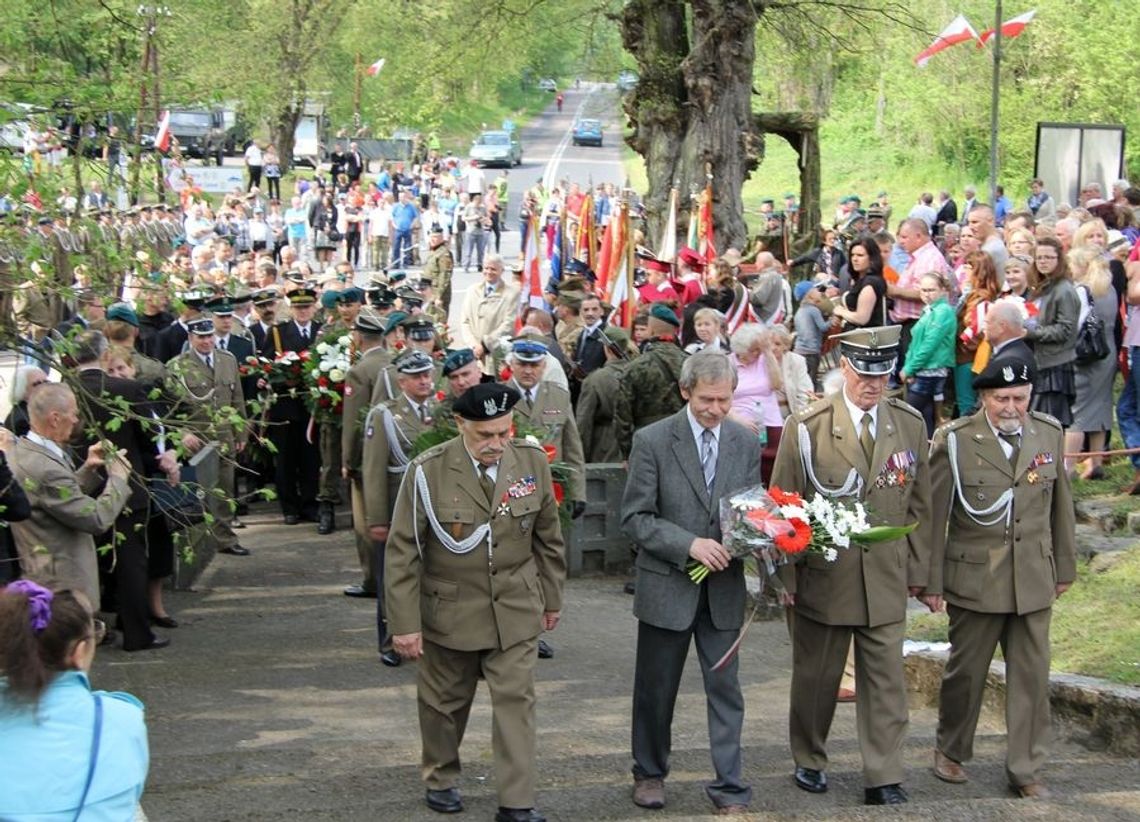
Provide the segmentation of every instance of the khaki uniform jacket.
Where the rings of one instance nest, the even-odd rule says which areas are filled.
[[[535,399],[531,408],[527,409],[524,389],[512,380],[513,386],[525,396],[514,407],[515,420],[524,426],[545,431],[542,442],[556,447],[556,460],[564,461],[571,470],[566,493],[568,498],[575,501],[586,501],[586,489],[585,461],[582,444],[568,391],[549,382],[540,381],[535,388]]]
[[[563,541],[547,458],[542,450],[519,439],[509,443],[500,462],[491,506],[480,484],[476,470],[460,436],[415,458],[399,494],[385,556],[385,606],[389,630],[394,636],[421,632],[427,641],[459,651],[506,649],[540,634],[543,611],[560,612],[566,570]],[[424,512],[429,503],[449,537],[462,541],[480,525],[491,521],[490,546],[485,540],[463,555],[452,553],[441,542]],[[431,500],[415,491],[416,468],[422,468]]]
[[[1016,467],[1012,466],[982,411],[945,425],[935,432],[931,452],[934,533],[929,593],[942,593],[949,603],[975,612],[1028,614],[1052,606],[1056,583],[1071,583],[1076,578],[1075,519],[1070,485],[1063,463],[1063,432],[1055,419],[1032,411],[1024,425]],[[1005,490],[1013,489],[1013,507],[1008,518],[988,526],[980,525],[964,511],[951,469],[948,439],[954,436],[961,493],[974,509],[990,508]],[[998,515],[978,516],[978,520],[992,520]]]
[[[781,580],[796,597],[795,609],[821,624],[872,627],[904,620],[909,586],[924,588],[929,584],[932,537],[931,493],[926,434],[923,418],[910,406],[893,398],[879,402],[872,467],[868,466],[841,391],[787,418],[769,484],[812,498],[818,491],[805,472],[799,440],[801,429],[806,430],[811,442],[811,464],[818,483],[832,490],[843,485],[853,467],[863,480],[858,499],[865,504],[870,525],[918,523],[917,529],[904,539],[838,550],[838,560],[829,563],[822,555],[811,553],[781,569]],[[852,503],[856,497],[844,497],[845,502]]]
[[[555,332],[555,336],[566,360],[573,365],[576,361],[576,350],[585,326],[580,317],[575,317],[571,320],[559,322]]]
[[[30,519],[9,524],[16,544],[24,574],[40,581],[53,580],[82,590],[97,608],[99,601],[99,575],[94,537],[110,529],[129,498],[130,489],[126,478],[110,477],[101,492],[96,493],[104,480],[97,470],[85,469],[75,470],[67,459],[58,457],[48,449],[26,438],[19,438],[12,455],[11,466],[15,479],[25,491],[32,509]]]
[[[454,264],[454,259],[447,242],[430,252],[420,278],[431,282],[433,294],[442,304],[445,311],[449,310],[452,294],[452,280]]]
[[[176,399],[172,411],[175,418],[183,421],[187,428],[204,440],[213,440],[234,445],[245,442],[247,436],[246,411],[237,361],[228,351],[213,350],[213,370],[208,369],[196,352],[188,351],[167,362],[169,394]],[[241,424],[230,421],[234,412],[241,417]]]
[[[464,345],[473,348],[480,344],[486,353],[482,359],[483,371],[490,374],[494,365],[491,354],[501,338],[512,333],[519,300],[519,290],[502,280],[489,297],[484,295],[485,282],[481,280],[470,287],[466,293],[461,311],[459,335]]]
[[[371,399],[376,382],[382,370],[390,364],[390,355],[381,345],[364,352],[359,360],[350,367],[346,375],[343,400],[342,455],[342,465],[353,472],[358,472],[362,464],[362,448],[365,418],[372,404]]]
[[[613,463],[623,461],[618,441],[615,414],[617,402],[621,391],[621,381],[629,361],[616,361],[607,364],[588,375],[582,384],[577,406],[576,418],[586,463]]]
[[[432,418],[422,421],[406,396],[401,392],[397,398],[373,407],[365,420],[361,468],[361,476],[364,495],[366,521],[368,525],[385,525],[391,522],[397,494],[416,439],[432,427]],[[384,421],[389,414],[392,419],[396,436],[395,443],[390,437]],[[435,414],[435,401],[428,399],[429,414]],[[397,458],[397,449],[405,456],[404,461]]]

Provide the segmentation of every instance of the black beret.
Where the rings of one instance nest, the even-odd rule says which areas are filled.
[[[499,383],[479,383],[469,389],[456,399],[453,406],[454,413],[465,419],[473,421],[482,421],[495,419],[509,413],[520,398],[519,392],[512,387]]]

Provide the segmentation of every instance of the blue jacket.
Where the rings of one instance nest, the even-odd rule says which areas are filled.
[[[8,704],[5,683],[0,679],[0,799],[0,819],[11,822],[70,822],[75,818],[89,768],[96,703],[86,675],[78,671],[61,672],[49,686],[34,710]],[[81,817],[82,822],[131,822],[143,791],[149,764],[148,744],[142,702],[127,693],[97,692],[103,704],[103,721],[95,770]]]

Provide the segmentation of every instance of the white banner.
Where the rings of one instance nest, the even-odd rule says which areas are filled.
[[[169,170],[166,179],[172,191],[180,192],[188,186],[197,187],[203,192],[224,193],[230,192],[236,188],[241,191],[245,191],[244,167],[240,166],[225,167],[209,166],[189,166],[181,168],[172,165]]]

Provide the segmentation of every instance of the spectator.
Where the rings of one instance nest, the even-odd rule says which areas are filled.
[[[792,334],[783,326],[773,326],[767,330],[768,347],[781,372],[781,388],[776,390],[781,416],[784,420],[791,414],[801,411],[815,398],[814,386],[805,359],[798,354],[790,350],[792,346]]]
[[[262,172],[264,165],[264,156],[262,151],[255,140],[251,140],[244,153],[244,161],[249,173],[249,178],[246,191],[248,192],[254,188],[260,188]]]
[[[824,317],[820,305],[823,299],[823,292],[807,280],[796,285],[795,295],[799,305],[794,317],[795,341],[793,351],[804,359],[806,368],[813,385],[813,391],[820,391],[819,370],[823,339],[831,325],[830,320]]]
[[[957,205],[951,194],[948,190],[942,190],[939,195],[940,204],[936,216],[934,227],[937,234],[942,234],[946,233],[946,227],[950,225],[957,225],[958,221],[958,210]]]
[[[707,348],[728,352],[728,344],[725,334],[725,322],[723,314],[714,308],[706,307],[698,309],[693,317],[694,329],[697,339],[685,347],[685,351],[688,355]]]
[[[300,257],[304,251],[307,235],[308,213],[302,204],[302,199],[299,195],[291,198],[291,207],[284,213],[284,222],[287,242],[296,257]],[[278,258],[284,268],[288,269],[283,255],[279,250]]]
[[[1036,244],[1037,240],[1032,231],[1026,228],[1016,228],[1009,232],[1006,245],[1010,254],[1025,257],[1032,259],[1035,255]]]
[[[885,325],[887,284],[883,277],[883,265],[880,247],[874,239],[865,237],[856,241],[849,249],[851,257],[850,268],[852,279],[851,288],[844,294],[840,304],[833,309],[833,315],[841,319],[847,329],[865,327],[877,327]]]
[[[749,323],[740,327],[732,336],[730,342],[732,353],[730,357],[737,370],[737,384],[733,393],[733,402],[728,417],[757,435],[762,431],[782,430],[783,418],[780,413],[778,392],[783,391],[782,373],[768,345],[766,330],[763,326],[755,323]]]
[[[1080,301],[1080,311],[1077,324],[1079,330],[1092,309],[1102,321],[1104,338],[1109,355],[1100,360],[1075,364],[1075,397],[1072,426],[1066,433],[1066,452],[1075,453],[1082,450],[1087,435],[1088,450],[1094,452],[1103,450],[1107,436],[1113,425],[1113,387],[1117,371],[1116,349],[1112,319],[1117,311],[1118,299],[1106,261],[1097,247],[1075,249],[1067,258]],[[1086,470],[1080,476],[1086,480],[1103,478],[1102,456],[1091,456]]]
[[[1007,218],[1012,210],[1012,202],[1005,196],[1003,187],[999,185],[995,187],[994,217],[996,226],[1000,228],[1005,226]]]
[[[928,234],[933,235],[935,226],[938,221],[938,214],[940,213],[933,208],[933,195],[928,192],[923,192],[919,198],[916,204],[911,210],[908,215],[908,219],[918,219],[923,221],[926,225]]]
[[[1067,430],[1073,423],[1072,406],[1075,396],[1074,366],[1076,357],[1075,350],[1081,301],[1072,283],[1060,242],[1054,238],[1042,238],[1037,247],[1035,265],[1038,281],[1032,298],[1037,310],[1037,323],[1027,331],[1026,341],[1032,345],[1038,370],[1032,398],[1032,410],[1053,415]]]
[[[11,409],[4,423],[4,427],[13,434],[17,436],[25,436],[29,429],[28,400],[36,389],[48,381],[47,376],[39,366],[33,365],[24,365],[17,368],[12,382],[11,397]]]
[[[466,271],[471,271],[473,262],[478,269],[482,268],[484,255],[486,251],[486,228],[490,225],[486,207],[482,204],[482,195],[477,192],[472,192],[462,216],[466,238],[464,256],[466,263]]]
[[[263,151],[263,169],[267,184],[268,197],[272,200],[280,200],[280,184],[282,173],[280,158],[274,145],[270,142]]]
[[[925,305],[919,286],[921,277],[929,273],[948,274],[946,261],[932,241],[926,224],[923,220],[911,218],[903,222],[898,237],[900,245],[910,256],[910,260],[900,275],[897,284],[888,287],[887,294],[894,299],[889,315],[892,322],[902,326],[900,342],[900,364],[904,363],[913,327],[922,313]]]
[[[932,437],[938,416],[936,412],[937,398],[943,394],[947,378],[955,366],[955,342],[957,334],[957,318],[947,299],[947,285],[943,275],[933,272],[922,275],[917,287],[924,303],[922,314],[913,327],[911,339],[899,378],[907,385],[906,401],[924,416],[928,438]]]
[[[412,232],[419,216],[418,210],[412,201],[411,192],[406,189],[402,189],[399,194],[399,201],[393,206],[390,227],[392,247],[392,265],[399,270],[412,264]]]
[[[1055,201],[1044,189],[1044,181],[1039,178],[1035,178],[1030,182],[1031,194],[1027,201],[1027,205],[1038,223],[1055,221],[1057,217]]]
[[[16,440],[8,429],[0,428],[0,586],[20,576],[18,553],[11,534],[10,524],[26,520],[31,514],[30,504],[22,487],[15,479],[9,466],[7,455],[14,450]]]
[[[145,784],[148,767],[147,734],[142,703],[129,694],[91,691],[88,676],[97,642],[91,604],[80,591],[52,590],[22,579],[0,590],[0,757],[4,762],[0,803],[0,818],[9,820],[86,819],[133,820]]]
[[[978,204],[967,213],[967,223],[974,231],[983,251],[990,255],[994,262],[996,270],[1003,271],[1005,262],[1008,255],[1000,234],[995,230],[995,219],[993,207],[983,204]]]
[[[966,283],[957,313],[960,332],[957,337],[955,375],[955,392],[959,417],[965,417],[973,413],[977,404],[976,395],[972,385],[979,348],[985,335],[987,312],[1000,291],[996,270],[990,257],[979,249],[969,254],[963,264]]]
[[[968,226],[963,226],[960,230],[955,259],[951,259],[950,263],[953,268],[953,276],[958,294],[963,294],[968,286],[968,280],[964,268],[964,262],[971,253],[981,249],[981,245],[974,230]]]

